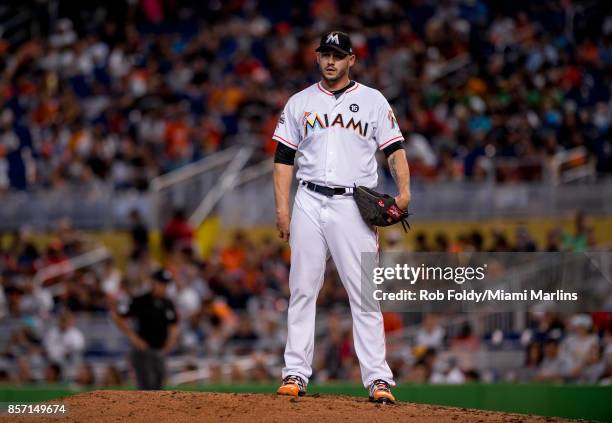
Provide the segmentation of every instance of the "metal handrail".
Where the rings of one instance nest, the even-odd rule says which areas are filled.
[[[219,179],[219,183],[214,186],[207,194],[189,219],[190,223],[195,226],[202,222],[207,217],[224,194],[235,186],[239,173],[253,154],[253,147],[242,147],[229,164],[224,172]]]
[[[43,268],[37,271],[33,278],[34,287],[41,287],[45,281],[70,273],[74,271],[100,262],[110,257],[111,255],[110,251],[105,246],[100,246],[86,253],[52,265]]]
[[[238,187],[268,174],[272,174],[273,170],[273,159],[271,158],[262,161],[257,164],[248,167],[244,169],[236,182],[236,187]]]
[[[230,161],[235,155],[240,148],[233,146],[193,163],[184,166],[168,173],[158,176],[151,181],[151,190],[156,191],[164,189],[202,173],[214,168],[218,167]]]

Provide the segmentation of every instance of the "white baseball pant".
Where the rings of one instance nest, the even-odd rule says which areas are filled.
[[[308,382],[311,375],[314,346],[316,303],[318,294],[322,286],[327,258],[331,254],[343,284],[348,294],[353,322],[353,336],[355,349],[360,365],[363,385],[367,388],[375,379],[382,379],[394,386],[393,375],[386,361],[385,339],[382,314],[376,302],[376,311],[364,312],[361,307],[361,252],[377,252],[377,234],[363,220],[351,195],[327,197],[309,190],[300,184],[295,198],[290,227],[291,267],[289,276],[290,298],[288,312],[288,336],[284,357],[286,362],[281,376],[298,375]]]

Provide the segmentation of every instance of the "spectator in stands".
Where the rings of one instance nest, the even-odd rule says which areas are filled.
[[[417,383],[422,384],[428,382],[430,375],[427,367],[423,360],[419,360],[415,363],[414,363],[406,375],[403,381],[410,383]]]
[[[4,291],[4,286],[2,274],[1,269],[0,270],[0,319],[4,318],[8,313],[8,308],[6,299]]]
[[[442,327],[439,323],[439,317],[432,314],[425,315],[425,317],[416,335],[416,344],[418,347],[431,348],[437,350],[441,349],[443,346],[445,335],[444,329]]]
[[[402,244],[402,237],[403,239],[402,233],[394,229],[390,229],[386,234],[386,245],[384,248],[384,252],[401,252],[406,250]]]
[[[590,315],[586,314],[578,314],[571,317],[569,326],[570,332],[560,344],[561,354],[565,355],[568,362],[572,369],[571,376],[575,377],[580,373],[580,369],[585,366],[591,354],[593,354],[593,349],[599,349],[599,337],[595,334],[591,333],[592,325],[592,319]]]
[[[150,292],[144,295],[134,298],[128,307],[118,310],[111,310],[111,316],[121,331],[126,334],[133,346],[130,356],[130,360],[136,374],[137,383],[140,389],[150,390],[162,388],[165,375],[165,355],[171,352],[174,347],[179,335],[179,327],[177,314],[173,303],[167,296],[167,288],[173,279],[167,270],[161,269],[152,275],[152,288]],[[134,318],[137,323],[137,329],[133,330],[126,318]]]
[[[568,362],[567,358],[562,356],[559,351],[559,340],[551,338],[544,341],[543,352],[543,358],[533,379],[535,381],[558,382],[563,382],[572,370],[571,363]]]
[[[246,373],[243,367],[242,367],[237,363],[232,363],[230,366],[230,380],[237,383],[240,383],[245,381]]]
[[[585,213],[579,211],[576,212],[573,220],[574,226],[574,232],[572,233],[567,232],[562,235],[562,241],[563,249],[569,251],[578,251],[576,252],[586,251],[588,245],[589,233],[589,225],[587,217]]]
[[[476,231],[472,231],[469,235],[469,239],[470,249],[471,250],[475,252],[480,252],[484,251],[484,239],[482,233],[478,230],[474,230]]]
[[[192,315],[198,311],[201,305],[202,298],[210,296],[210,290],[208,284],[201,274],[202,265],[191,247],[184,247],[179,249],[174,249],[167,257],[165,264],[167,269],[172,272],[175,282],[173,296],[180,316],[185,319],[189,319]]]
[[[123,293],[129,296],[136,296],[141,295],[149,289],[150,274],[159,266],[149,250],[143,250],[138,252],[134,252],[130,257],[126,266],[122,285]]]
[[[63,255],[70,257],[78,255],[84,252],[84,241],[79,233],[73,226],[72,221],[68,218],[60,218],[57,223],[57,228],[55,232],[56,237],[57,240],[52,241],[52,246],[56,242]]]
[[[249,250],[250,244],[247,240],[246,234],[243,231],[239,230],[234,233],[231,243],[222,249],[221,254],[221,259],[225,270],[230,272],[242,269],[245,263],[247,255],[247,250]]]
[[[12,358],[25,357],[38,354],[41,349],[41,340],[32,327],[25,325],[17,328],[12,332],[5,350],[1,353],[4,357]]]
[[[529,315],[528,327],[527,331],[532,334],[531,338],[535,341],[543,343],[546,340],[550,338],[560,339],[562,337],[565,330],[565,324],[559,313],[549,312],[531,312]]]
[[[205,349],[207,356],[214,357],[219,357],[223,355],[224,347],[229,336],[229,328],[217,314],[213,314],[209,316],[209,321],[206,326]]]
[[[53,302],[50,293],[34,285],[28,275],[31,275],[31,272],[20,272],[16,274],[13,274],[8,285],[5,289],[9,314],[16,316],[29,316],[36,315],[45,316],[49,313],[53,306]]]
[[[59,364],[51,362],[45,369],[44,378],[45,383],[52,384],[62,382],[62,368]]]
[[[81,331],[76,327],[74,315],[68,311],[63,311],[58,318],[58,324],[50,328],[46,333],[44,337],[43,342],[46,354],[50,361],[59,365],[66,369],[75,369],[80,362],[85,346],[85,340]]]
[[[105,260],[102,264],[102,268],[100,284],[101,289],[105,295],[113,298],[117,298],[120,294],[121,287],[122,275],[120,271],[116,265],[112,257]]]
[[[612,322],[609,322],[604,331],[603,335],[603,339],[602,341],[604,349],[604,356],[612,359]]]
[[[209,366],[209,372],[210,376],[209,379],[211,383],[215,384],[219,384],[224,382],[224,379],[222,369],[220,363],[217,361],[213,361]]]
[[[132,240],[132,254],[143,251],[148,249],[149,236],[147,227],[143,221],[139,211],[135,209],[130,212],[130,233]]]
[[[264,317],[262,321],[258,322],[261,328],[260,332],[261,334],[257,344],[257,350],[276,355],[280,357],[284,348],[285,340],[278,319],[277,321],[278,316],[277,312],[268,313],[268,316]]]
[[[413,352],[415,360],[416,360],[410,370],[407,376],[407,381],[425,383],[431,380],[438,357],[436,350],[430,348],[416,347]]]
[[[19,384],[30,384],[36,381],[36,380],[32,374],[30,363],[27,357],[17,357],[17,375],[16,379]]]
[[[533,252],[537,251],[536,244],[528,230],[528,228],[524,225],[519,225],[516,229],[516,236],[515,251],[520,252]]]
[[[0,385],[4,385],[9,384],[12,382],[9,372],[5,369],[4,368],[0,369]]]
[[[494,229],[492,232],[492,237],[493,241],[490,250],[492,252],[506,252],[511,250],[509,242],[505,234],[499,229]]]
[[[516,381],[522,383],[526,383],[530,381],[534,378],[538,371],[540,364],[542,360],[542,345],[537,342],[530,342],[527,346],[525,353],[525,361],[523,367],[519,368],[517,372]]]
[[[450,349],[454,354],[454,356],[458,362],[461,369],[466,371],[473,370],[476,366],[475,357],[474,353],[480,349],[480,340],[473,332],[472,326],[466,321],[461,327],[459,334],[452,339],[450,343]]]
[[[251,318],[248,314],[243,314],[240,318],[238,327],[230,339],[235,347],[234,352],[239,355],[244,355],[250,353],[255,345],[259,337],[255,330],[254,330]]]
[[[182,323],[180,333],[181,334],[179,342],[181,351],[186,352],[195,352],[203,345],[205,338],[205,334],[201,322],[201,313],[196,313],[191,315],[188,319],[181,319]]]
[[[75,382],[77,386],[86,388],[91,387],[95,385],[95,376],[93,367],[88,363],[83,362],[79,368],[76,375]]]
[[[579,383],[590,384],[595,384],[602,378],[605,373],[607,364],[602,355],[603,349],[600,345],[593,344],[590,349],[587,357],[583,365],[579,366],[579,369],[574,369],[573,373],[577,376],[575,380]]]
[[[184,209],[178,209],[173,212],[171,220],[166,225],[163,230],[163,244],[165,251],[169,252],[173,250],[174,248],[191,247],[193,238],[194,230],[190,223],[188,222]]]
[[[110,365],[105,368],[101,386],[106,388],[113,387],[118,387],[123,385],[123,379],[120,372],[115,365]]]
[[[252,357],[254,363],[252,368],[249,370],[248,380],[261,383],[262,382],[267,382],[273,379],[273,375],[271,373],[268,369],[266,365],[264,357],[258,354],[253,354]]]
[[[545,251],[550,252],[558,252],[562,250],[561,240],[562,232],[561,228],[556,227],[547,232],[547,239],[546,244]]]
[[[313,29],[328,26],[328,18],[308,2],[293,2],[290,29],[285,16],[275,8],[262,7],[253,13],[251,3],[185,3],[177,16],[159,16],[164,26],[183,29],[178,35],[152,30],[147,18],[146,2],[130,2],[123,14],[107,13],[65,16],[32,16],[44,29],[41,37],[13,47],[2,75],[6,85],[5,107],[0,126],[0,190],[7,185],[15,189],[46,187],[58,189],[93,178],[120,189],[131,188],[145,189],[153,176],[237,143],[236,135],[247,133],[264,152],[270,152],[269,138],[287,94],[315,78],[311,60],[302,56]],[[411,134],[409,160],[415,159],[414,179],[436,180],[495,179],[511,181],[543,177],[542,160],[577,146],[585,147],[600,173],[610,173],[608,53],[609,25],[605,25],[606,2],[591,2],[582,14],[575,14],[571,3],[489,3],[477,18],[468,15],[464,4],[431,3],[419,8],[388,0],[362,9],[339,3],[338,9],[349,18],[354,37],[361,40],[355,51],[368,66],[357,77],[365,84],[384,87],[402,127]],[[287,60],[277,60],[279,47]],[[109,36],[108,27],[122,28]],[[285,77],[290,63],[291,78]]]
[[[460,384],[465,382],[465,375],[459,366],[458,361],[455,357],[450,357],[444,360],[438,360],[435,365],[431,376],[430,377],[429,382],[433,384]]]
[[[480,343],[479,339],[473,332],[472,328],[470,324],[466,322],[467,323],[462,324],[459,334],[452,339],[450,345],[451,350],[456,351],[475,351],[479,349]]]
[[[435,243],[434,250],[432,251],[439,252],[449,252],[450,247],[448,237],[446,234],[442,233],[438,233],[435,237]]]
[[[599,381],[599,384],[606,386],[611,386],[612,384],[612,357],[608,357],[605,361],[606,365],[606,368],[603,375],[602,376]]]
[[[332,311],[327,317],[325,335],[321,340],[322,345],[318,348],[323,352],[320,356],[317,356],[317,361],[314,367],[318,376],[322,380],[338,380],[342,378],[342,351],[344,339],[344,331],[341,320],[337,313]]]
[[[415,246],[414,251],[417,252],[426,252],[430,251],[430,248],[428,244],[427,236],[424,232],[420,232],[416,234],[415,239]]]

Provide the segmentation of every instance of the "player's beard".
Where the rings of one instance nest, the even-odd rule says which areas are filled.
[[[329,84],[329,85],[333,85],[336,82],[344,77],[348,72],[348,68],[342,69],[338,69],[337,67],[337,72],[335,76],[331,78],[327,77],[325,74],[325,69],[320,66],[319,67],[320,73],[325,82]]]

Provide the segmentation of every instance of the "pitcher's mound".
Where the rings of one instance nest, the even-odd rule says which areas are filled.
[[[426,405],[399,402],[393,405],[370,404],[367,399],[341,396],[311,395],[297,399],[269,394],[242,394],[175,391],[107,391],[103,390],[79,394],[47,402],[53,404],[66,404],[68,413],[66,418],[48,417],[35,417],[35,422],[52,422],[65,421],[87,423],[127,421],[149,423],[176,422],[242,422],[246,423],[267,422],[291,423],[298,422],[331,422],[336,423],[351,422],[434,422],[439,423],[478,422],[536,422],[561,421],[556,418],[537,417],[525,415]],[[22,419],[13,417],[10,421],[33,421],[33,416]]]

